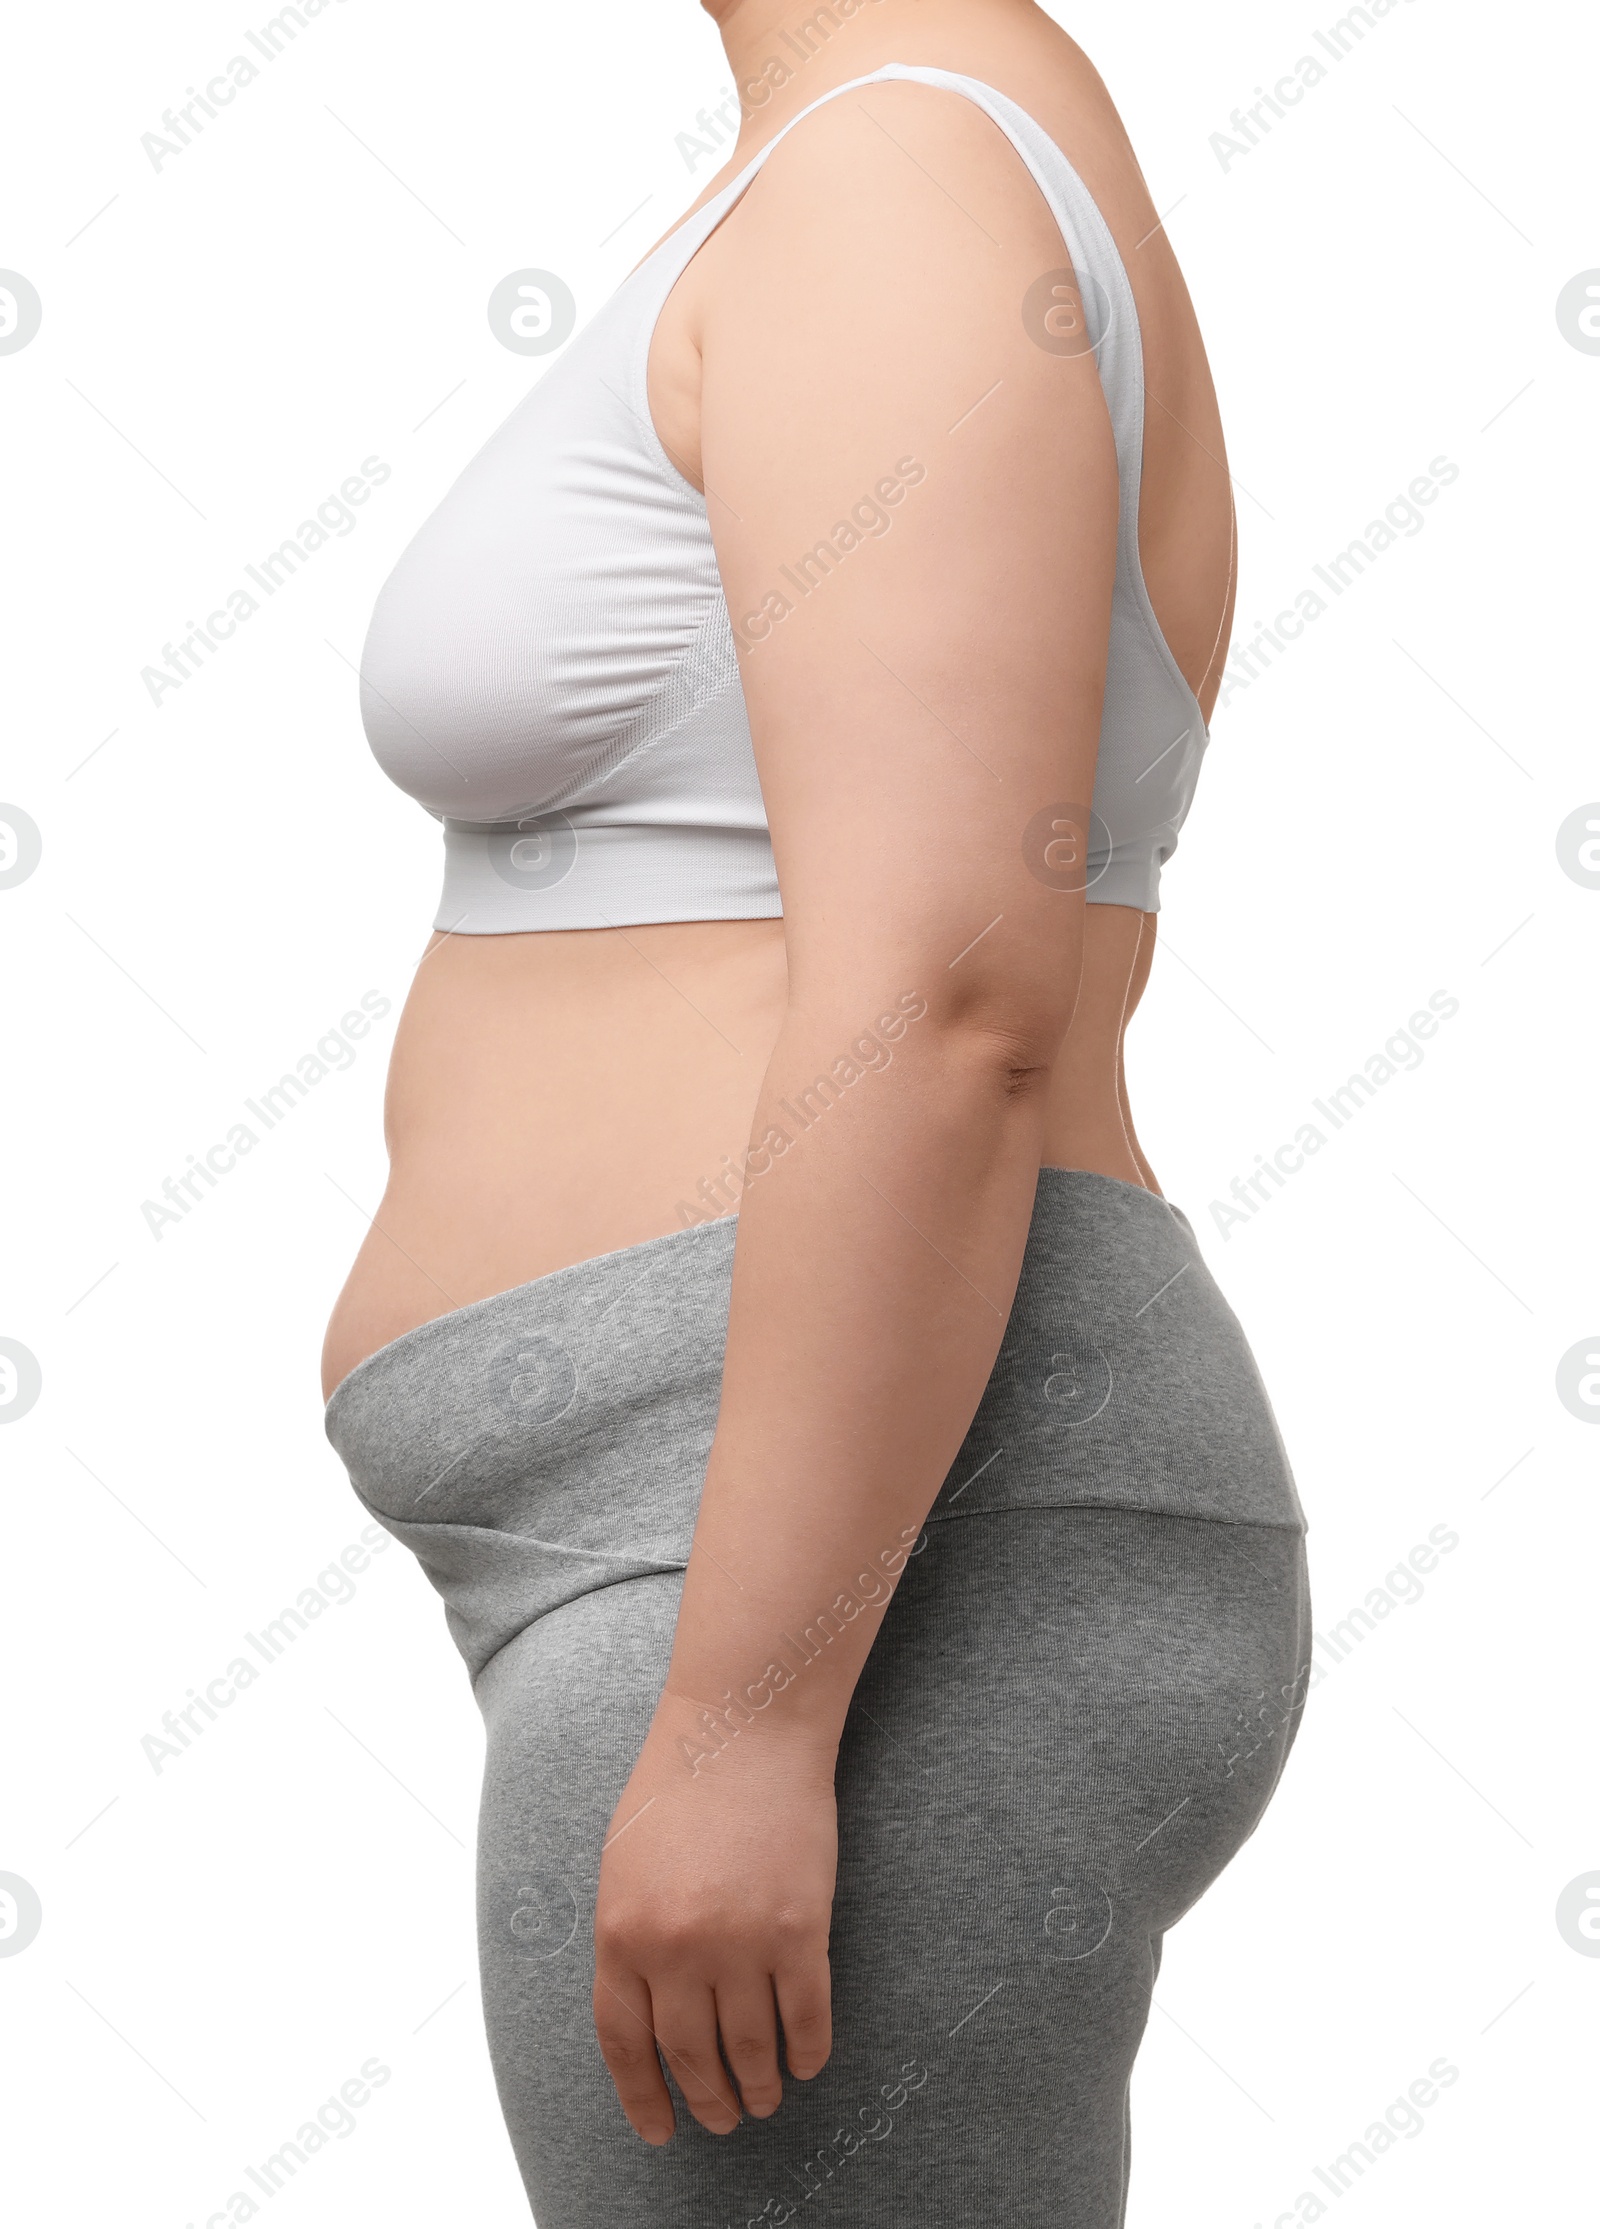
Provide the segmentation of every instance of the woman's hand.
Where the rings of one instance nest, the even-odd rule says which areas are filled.
[[[709,1740],[702,1706],[667,1693],[614,1815],[602,1856],[596,1916],[595,2024],[601,2048],[628,2120],[646,2142],[663,2145],[675,2131],[674,2109],[657,2048],[696,2119],[714,2134],[730,2133],[744,2112],[767,2118],[782,2099],[776,2027],[781,2019],[789,2073],[810,2080],[831,2053],[829,1937],[837,1852],[833,1746],[804,1731],[757,1723]]]

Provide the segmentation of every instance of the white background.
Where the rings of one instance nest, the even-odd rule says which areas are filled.
[[[39,1358],[43,1396],[5,1431],[6,1733],[0,1861],[42,1899],[38,1939],[0,1964],[7,2163],[19,2223],[199,2225],[370,2057],[391,2077],[273,2206],[296,2225],[525,2222],[475,2007],[471,1855],[481,1731],[465,1675],[422,1574],[393,1546],[213,1725],[157,1773],[140,1744],[359,1536],[364,1519],[322,1434],[316,1374],[321,1328],[384,1180],[379,1102],[390,1033],[437,898],[439,832],[369,762],[352,677],[375,590],[427,511],[544,367],[497,344],[484,314],[495,281],[530,264],[565,276],[585,319],[700,188],[675,140],[728,85],[713,28],[687,0],[574,7],[341,0],[159,172],[139,144],[266,16],[190,4],[19,11],[10,31],[1,259],[43,297],[39,337],[3,357],[7,757],[0,792],[43,830],[43,865],[1,896],[9,1195],[0,1330]],[[1425,1584],[1325,1670],[1274,1809],[1222,1882],[1172,1937],[1137,2078],[1133,2229],[1270,2226],[1307,2190],[1363,2225],[1576,2219],[1600,1966],[1557,1931],[1557,1895],[1600,1864],[1589,1680],[1598,1431],[1557,1399],[1557,1363],[1600,1332],[1593,1129],[1597,892],[1562,871],[1557,827],[1600,795],[1592,691],[1595,357],[1557,330],[1558,292],[1600,259],[1593,163],[1595,37],[1577,11],[1404,0],[1255,151],[1224,166],[1210,142],[1343,8],[1092,0],[1067,19],[1120,102],[1201,309],[1231,438],[1243,539],[1240,633],[1277,610],[1441,454],[1460,478],[1266,677],[1231,697],[1165,897],[1162,950],[1130,1050],[1140,1131],[1256,1346],[1309,1508],[1318,1627],[1326,1635],[1439,1525],[1459,1536]],[[153,706],[141,674],[371,454],[393,476],[205,670]],[[370,989],[393,1005],[361,1050],[157,1240],[140,1209]],[[1301,1172],[1226,1235],[1209,1209],[1439,990],[1460,1012]],[[1313,2177],[1441,2055],[1460,2078],[1342,2200]]]

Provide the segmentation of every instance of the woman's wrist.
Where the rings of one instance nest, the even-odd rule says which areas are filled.
[[[820,1506],[795,1494],[781,1523],[768,1516],[753,1529],[719,1470],[714,1447],[654,1737],[693,1769],[733,1751],[781,1752],[792,1762],[822,1760],[829,1780],[856,1685],[924,1524],[921,1514],[859,1507],[842,1493]]]

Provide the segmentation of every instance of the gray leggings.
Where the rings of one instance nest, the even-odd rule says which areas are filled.
[[[478,1897],[484,2007],[502,2107],[540,2229],[725,2229],[799,2221],[905,2229],[1005,2222],[1040,2229],[1117,2229],[1130,2169],[1126,2094],[1167,1928],[1193,1904],[1256,1826],[1282,1769],[1303,1703],[1310,1635],[1302,1512],[1255,1365],[1180,1212],[1150,1193],[1086,1173],[1043,1170],[1018,1300],[985,1398],[896,1592],[852,1703],[837,1767],[841,1859],[831,1938],[836,2047],[816,2081],[787,2084],[778,2114],[712,2138],[680,2108],[678,2136],[654,2151],[627,2129],[592,2033],[592,1925],[601,1841],[662,1687],[717,1398],[734,1230],[716,1223],[573,1267],[419,1327],[358,1366],[329,1402],[328,1431],[367,1507],[417,1554],[443,1598],[487,1725]]]

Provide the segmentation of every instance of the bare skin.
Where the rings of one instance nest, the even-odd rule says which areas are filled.
[[[610,931],[432,939],[402,1015],[388,1085],[389,1184],[328,1329],[325,1392],[375,1348],[444,1311],[741,1204],[725,1393],[665,1695],[611,1831],[597,1911],[596,2028],[630,2122],[651,2143],[674,2129],[658,2046],[695,2118],[718,2132],[779,2105],[778,2020],[791,2074],[815,2075],[830,2049],[826,1944],[833,1883],[832,1764],[846,1709],[884,1605],[856,1619],[808,1690],[775,1698],[705,1770],[691,1764],[706,1705],[758,1675],[786,1621],[809,1618],[865,1565],[894,1578],[980,1398],[1012,1297],[1038,1166],[1084,1169],[1156,1191],[1127,1107],[1122,1038],[1149,975],[1156,917],[1048,891],[1021,866],[1020,831],[1041,802],[1091,794],[1114,550],[1116,470],[1094,364],[1034,349],[1015,310],[1031,279],[1065,260],[1059,234],[1009,143],[972,105],[935,88],[887,84],[842,96],[792,133],[674,288],[652,342],[648,395],[662,445],[706,500],[731,613],[758,606],[777,564],[905,453],[931,460],[890,533],[740,663],[785,896],[786,920],[648,925]],[[1139,547],[1156,612],[1179,665],[1210,716],[1232,616],[1232,511],[1217,406],[1188,295],[1109,97],[1080,50],[1026,0],[871,0],[783,87],[747,104],[738,145],[704,201],[817,96],[893,60],[943,66],[1006,91],[1064,148],[1098,200],[1132,277],[1144,339],[1148,401]],[[794,1094],[900,1002],[922,1002],[893,1059],[744,1192],[728,1177]],[[791,16],[763,0],[711,1],[738,85],[754,86]],[[929,315],[946,287],[969,315]]]

